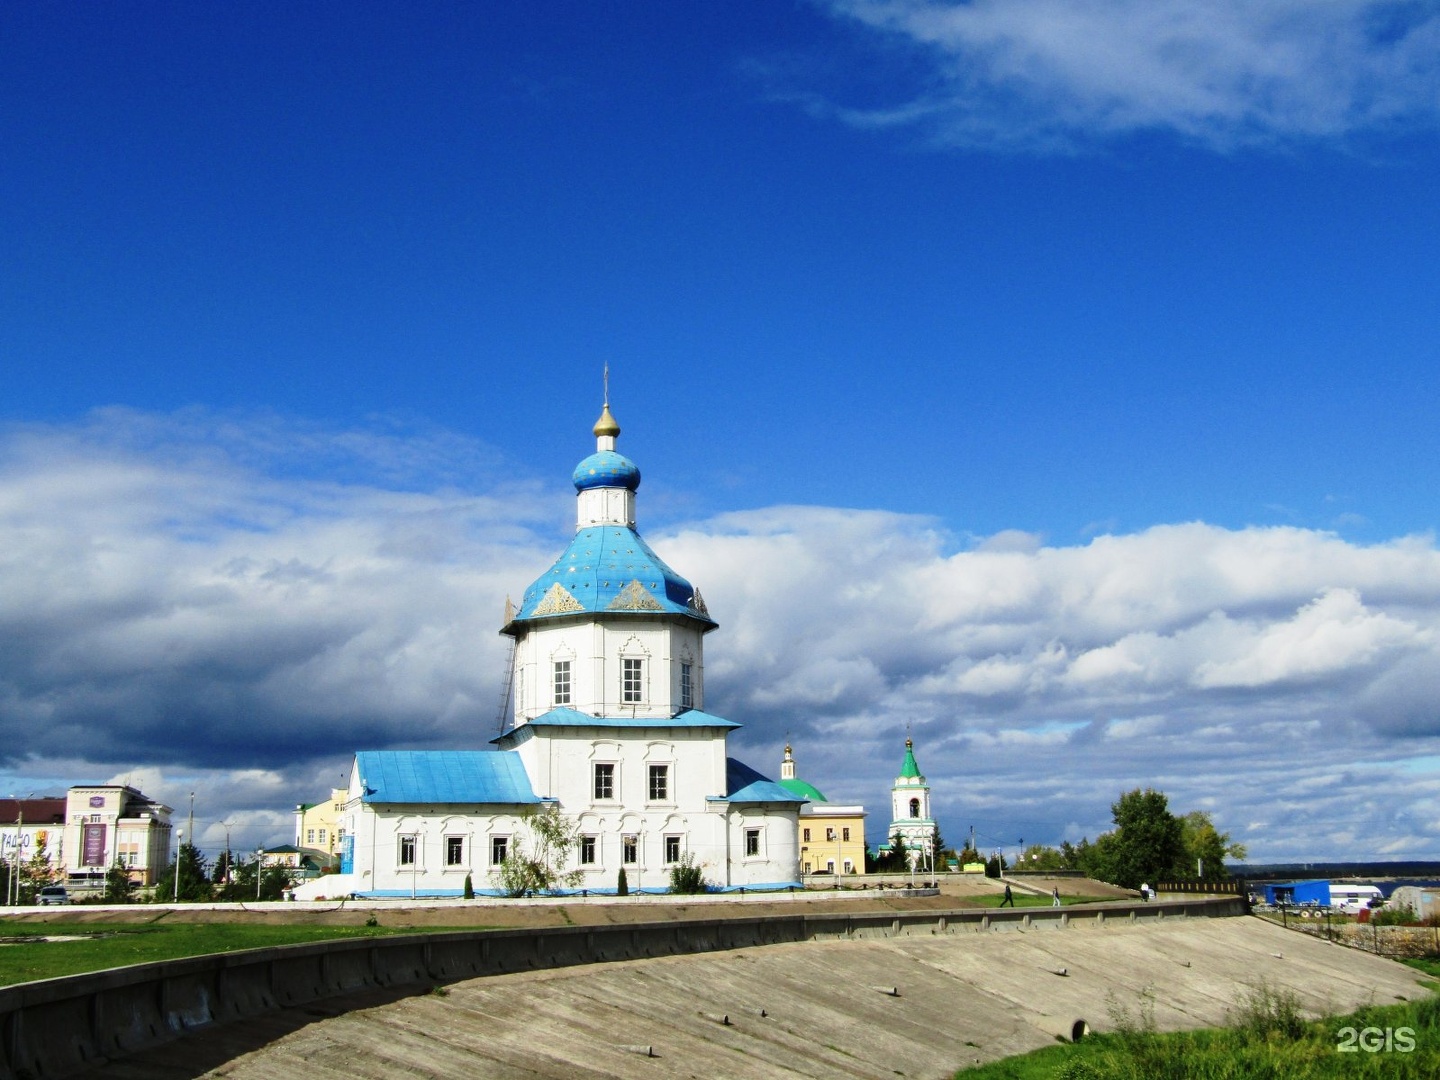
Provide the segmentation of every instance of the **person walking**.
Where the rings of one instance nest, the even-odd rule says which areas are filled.
[[[1061,902],[1060,895],[1058,891],[1058,887],[1052,888],[1052,907],[1061,907]]]
[[[1008,905],[1013,908],[1015,905],[1012,890],[1010,884],[1006,883],[1004,891],[1004,897],[1000,905],[1002,907]]]

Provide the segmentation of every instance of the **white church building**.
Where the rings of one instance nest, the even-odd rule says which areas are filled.
[[[623,867],[629,890],[664,891],[672,865],[693,858],[710,884],[725,889],[799,886],[797,823],[805,799],[727,755],[727,737],[739,724],[705,711],[704,639],[716,627],[698,591],[662,561],[635,530],[639,468],[614,449],[620,430],[606,402],[594,431],[598,447],[574,469],[578,531],[555,563],[526,590],[518,610],[507,600],[503,633],[514,641],[511,682],[514,722],[487,750],[359,752],[355,758],[344,808],[341,871],[297,889],[297,896],[459,896],[469,875],[477,894],[497,892],[496,870],[518,842],[533,850],[525,818],[552,803],[575,825],[576,839],[564,870],[580,871],[577,891],[614,892]]]
[[[911,738],[907,737],[900,772],[892,786],[892,819],[889,826],[886,842],[879,847],[887,851],[894,836],[902,836],[912,869],[931,866],[935,855],[934,848],[938,834],[938,824],[932,813],[930,786],[918,767]]]

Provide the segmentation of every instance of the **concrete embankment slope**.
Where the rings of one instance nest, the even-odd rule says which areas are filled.
[[[970,933],[823,940],[497,976],[454,983],[444,992],[346,1010],[320,1003],[305,1016],[292,1011],[224,1026],[110,1065],[99,1075],[153,1080],[210,1075],[242,1080],[353,1080],[396,1077],[597,1078],[946,1077],[963,1065],[1045,1046],[1082,1018],[1095,1030],[1108,1029],[1107,997],[1134,1007],[1147,987],[1153,989],[1157,1026],[1172,1029],[1222,1024],[1243,988],[1260,980],[1295,990],[1311,1012],[1334,1012],[1426,994],[1414,971],[1390,961],[1286,931],[1254,917],[1024,926]]]

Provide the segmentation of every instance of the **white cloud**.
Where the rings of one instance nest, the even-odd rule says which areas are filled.
[[[835,799],[864,801],[881,831],[906,732],[912,731],[950,839],[972,824],[991,838],[1076,839],[1106,826],[1109,805],[1123,789],[1149,783],[1169,792],[1178,810],[1206,806],[1260,858],[1358,856],[1383,845],[1408,855],[1440,857],[1430,824],[1440,816],[1435,774],[1406,764],[1440,754],[1440,556],[1430,536],[1365,546],[1306,529],[1166,525],[1063,547],[1012,534],[964,548],[932,519],[818,507],[773,507],[646,533],[663,558],[700,587],[722,628],[707,639],[707,706],[744,724],[734,749],[760,769],[773,769],[788,732],[805,775]],[[452,460],[487,460],[487,451],[423,435],[367,464],[302,426],[296,446],[340,463],[298,478],[280,420],[222,422],[189,413],[180,420],[112,413],[77,428],[28,428],[0,433],[0,722],[10,790],[131,774],[179,809],[190,789],[204,792],[205,843],[227,819],[264,843],[288,836],[290,809],[335,786],[353,749],[393,746],[482,746],[492,734],[505,654],[497,632],[503,602],[545,569],[564,543],[565,480],[476,491],[434,477]],[[334,442],[372,449],[381,438],[339,431]]]
[[[1135,131],[1166,130],[1214,147],[1337,138],[1404,123],[1434,124],[1440,107],[1440,14],[1433,5],[1397,0],[1029,0],[827,0],[831,12],[923,50],[931,66],[924,88],[900,103],[830,106],[835,113],[860,126],[924,126],[943,142],[1056,147]]]

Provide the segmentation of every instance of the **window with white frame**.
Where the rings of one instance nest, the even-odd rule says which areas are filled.
[[[681,708],[693,708],[694,701],[693,688],[693,667],[691,663],[682,661],[680,672],[680,684]]]
[[[579,849],[579,864],[584,865],[593,865],[597,863],[597,837],[593,835],[581,835]]]
[[[400,866],[414,866],[416,861],[416,845],[417,837],[413,834],[399,836],[399,853],[398,860]]]
[[[835,841],[836,837],[835,831],[833,827],[826,827],[826,839],[829,843]]]
[[[648,783],[649,802],[666,802],[669,797],[669,766],[664,764],[651,764],[648,768]]]
[[[318,840],[321,845],[326,844],[327,830],[323,828],[318,830]]]
[[[464,836],[447,836],[445,842],[445,864],[451,867],[464,866]]]
[[[644,658],[627,657],[622,659],[622,687],[621,702],[627,704],[643,703],[644,699]]]
[[[508,855],[508,836],[498,835],[491,837],[490,846],[490,864],[497,866],[505,862]]]
[[[635,865],[638,861],[638,836],[634,834],[624,834],[621,839],[622,863],[626,865]]]
[[[595,763],[593,769],[593,798],[598,801],[612,800],[616,799],[615,788],[615,763]]]
[[[744,851],[746,856],[756,856],[760,855],[761,845],[761,834],[762,830],[759,828],[747,828],[745,831],[745,840]]]
[[[678,835],[666,835],[664,839],[664,860],[666,864],[674,864],[680,861],[682,850],[682,837]]]
[[[553,681],[553,705],[558,706],[567,706],[571,704],[571,661],[563,660],[554,662]]]
[[[315,841],[315,831],[313,828],[307,830],[307,838],[306,840],[307,844],[313,844]]]

